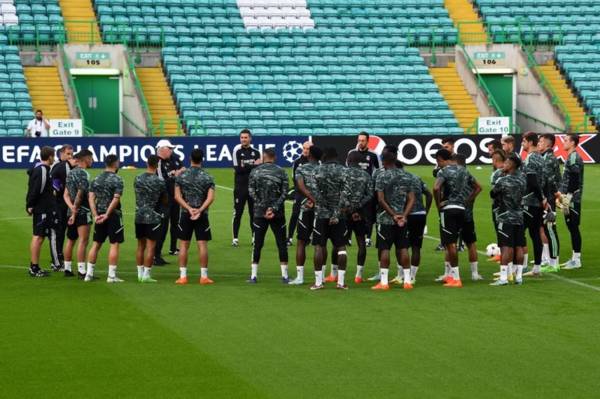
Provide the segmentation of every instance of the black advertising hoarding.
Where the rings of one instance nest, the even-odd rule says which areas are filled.
[[[435,152],[441,147],[442,136],[420,135],[400,135],[378,136],[370,135],[369,148],[379,155],[385,145],[393,145],[398,147],[398,158],[404,165],[435,165]],[[491,141],[502,137],[498,135],[455,135],[450,137],[455,138],[455,151],[465,156],[468,164],[492,164],[486,146]],[[321,148],[332,147],[336,148],[342,161],[348,151],[356,147],[356,136],[313,136],[312,141]],[[600,159],[600,138],[595,134],[581,134],[578,151],[585,163],[597,163]],[[555,155],[564,162],[567,153],[563,150],[564,134],[556,134]],[[521,135],[515,135],[516,150],[519,151],[521,142]]]

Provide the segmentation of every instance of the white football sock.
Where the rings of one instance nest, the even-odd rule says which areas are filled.
[[[301,266],[296,266],[297,274],[297,278],[298,280],[303,281],[304,273],[304,267],[303,265]]]
[[[573,252],[572,259],[573,260],[580,260],[581,256],[581,253],[577,252]],[[65,263],[65,269],[66,267],[66,261]]]
[[[411,281],[416,279],[416,275],[418,271],[419,267],[417,266],[411,266],[410,269],[410,273]]]
[[[288,265],[284,264],[282,264],[281,266],[280,264],[281,272],[282,277],[287,279],[288,277]]]
[[[524,256],[523,260],[523,264],[521,264],[525,267],[527,267],[529,263],[528,262],[528,253],[525,253]]]
[[[206,267],[201,267],[201,278],[203,279],[208,278],[208,268]]]
[[[405,268],[407,269],[403,269],[404,279],[404,283],[411,283],[411,269],[409,268]]]
[[[143,274],[142,278],[148,279],[151,278],[151,267],[143,267]]]
[[[360,277],[362,278],[364,268],[365,267],[361,265],[357,265],[356,276],[356,277]]]
[[[117,266],[115,265],[109,265],[108,270],[108,277],[112,278],[116,277],[116,272]]]
[[[516,274],[515,279],[518,280],[522,280],[523,265],[516,265]]]
[[[323,284],[323,271],[315,271],[315,285],[320,286]]]
[[[508,280],[509,265],[501,265],[500,270],[500,281],[505,282]]]
[[[444,276],[451,276],[452,272],[452,269],[450,263],[450,262],[445,261],[447,262],[444,262],[445,269]]]
[[[251,278],[257,278],[258,264],[254,264],[254,262],[251,266]]]
[[[66,271],[72,271],[72,262],[70,261],[64,261],[64,266]]]
[[[549,244],[545,243],[547,244],[543,244],[542,258],[543,260],[547,260],[550,256],[549,248]]]
[[[380,283],[383,285],[388,285],[388,269],[386,268],[381,268],[380,271]]]
[[[78,272],[81,274],[86,274],[86,263],[84,262],[78,262]]]
[[[479,274],[478,271],[478,262],[470,262],[470,266],[472,275],[474,276]]]
[[[180,273],[180,278],[186,278],[187,276],[187,267],[183,266],[181,266],[179,267]]]
[[[339,270],[338,273],[337,280],[337,284],[341,286],[344,286],[345,284],[345,275],[346,271],[344,270]]]
[[[457,266],[455,267],[451,267],[451,274],[452,278],[456,280],[460,280],[460,278],[459,267]]]
[[[144,266],[142,265],[137,265],[137,271],[138,279],[139,279],[143,278],[144,274]]]
[[[541,270],[541,266],[539,265],[534,265],[532,271],[535,274],[539,274]]]
[[[94,272],[95,264],[89,263],[88,261],[87,265],[87,269],[86,274],[90,276],[94,276]]]

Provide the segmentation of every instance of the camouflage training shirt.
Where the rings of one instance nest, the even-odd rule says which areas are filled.
[[[142,224],[156,224],[161,223],[163,215],[158,210],[160,205],[159,202],[162,196],[166,191],[166,187],[163,180],[159,178],[156,174],[146,173],[136,176],[134,183],[134,187],[136,200],[135,223]]]
[[[383,192],[385,200],[390,207],[397,213],[402,213],[404,212],[409,192],[413,192],[414,182],[413,178],[408,173],[401,169],[397,168],[392,168],[380,173],[375,184],[375,189],[376,193]],[[378,208],[377,221],[378,224],[389,225],[397,224],[392,218],[379,204]]]
[[[464,187],[465,193],[465,200],[469,198],[474,190],[475,184],[475,178],[467,171],[467,183]],[[473,208],[474,204],[472,203],[466,202],[465,211],[465,221],[470,222],[474,220],[473,212]]]
[[[532,152],[528,154],[522,169],[527,182],[528,176],[534,175],[540,189],[543,190],[544,178],[544,159],[540,153],[536,152]],[[524,200],[524,205],[528,207],[541,207],[542,205],[540,201],[531,187],[527,187],[527,191]]]
[[[304,184],[309,192],[314,196],[317,188],[316,183],[316,173],[319,166],[318,162],[310,162],[299,165],[295,173],[295,179],[296,185],[299,180],[303,180]],[[314,208],[309,208],[305,207],[306,199],[305,197],[302,202],[303,209],[306,211],[314,211]]]
[[[561,182],[560,167],[558,159],[554,155],[553,149],[549,149],[543,153],[544,165],[544,169],[543,176],[544,180],[543,191],[547,198],[554,198],[554,194],[558,192]]]
[[[317,188],[315,197],[316,203],[315,216],[319,219],[341,218],[341,195],[344,183],[345,168],[337,162],[327,162],[320,165],[317,170],[316,177]]]
[[[562,182],[560,191],[565,194],[569,193],[573,194],[572,201],[575,202],[580,203],[582,199],[584,174],[584,163],[580,155],[574,150],[568,157],[565,163]]]
[[[494,186],[492,190],[493,197],[497,199],[499,204],[499,208],[497,214],[497,224],[502,223],[516,225],[523,225],[523,197],[526,191],[526,182],[522,174],[514,173],[516,174],[508,174],[499,178]]]
[[[122,178],[113,172],[104,171],[93,180],[89,191],[95,193],[96,209],[98,214],[105,214],[115,195],[121,196],[123,193],[123,182]],[[121,206],[120,201],[116,209],[120,211]]]
[[[497,169],[492,173],[490,183],[492,191],[493,190],[499,178],[500,178],[505,175],[503,169]],[[500,207],[500,203],[498,199],[494,198],[492,198],[492,212],[495,217],[497,217],[497,214]]]
[[[81,168],[74,168],[68,173],[66,181],[66,188],[68,192],[70,199],[74,203],[78,191],[81,190],[82,191],[80,208],[79,212],[89,212],[89,202],[88,198],[89,186],[89,173],[85,169]],[[71,213],[69,208],[68,215],[72,214]]]
[[[413,184],[412,189],[413,194],[414,192],[415,198],[415,202],[411,214],[416,215],[414,214],[419,214],[426,215],[426,209],[423,201],[423,197],[424,193],[428,191],[428,188],[425,182],[418,176],[414,174],[407,172],[412,179]]]
[[[441,201],[442,209],[449,206],[452,207],[466,208],[466,201],[470,193],[468,189],[470,187],[469,174],[465,167],[457,165],[449,165],[438,171],[437,180],[441,182]]]
[[[214,189],[215,187],[214,179],[201,168],[196,166],[192,166],[184,171],[181,175],[177,176],[175,180],[175,186],[180,188],[183,199],[193,208],[200,208],[206,199],[210,189]]]
[[[284,212],[284,204],[288,189],[288,177],[284,169],[270,162],[264,163],[253,169],[250,174],[249,187],[249,195],[254,201],[254,217],[263,217],[268,208],[272,208],[276,215],[283,216]]]
[[[371,176],[364,170],[358,166],[345,168],[344,181],[341,200],[342,204],[341,206],[349,213],[359,212],[373,197],[373,188],[371,182]]]

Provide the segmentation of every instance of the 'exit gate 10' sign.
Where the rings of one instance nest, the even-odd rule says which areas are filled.
[[[106,52],[76,52],[76,58],[75,63],[77,67],[82,68],[110,68],[112,65],[110,53]]]
[[[506,53],[502,51],[491,51],[489,52],[475,52],[473,55],[474,63],[479,67],[497,67],[506,65]]]

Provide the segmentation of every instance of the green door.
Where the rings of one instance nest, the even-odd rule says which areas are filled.
[[[111,135],[120,135],[120,109],[119,80],[119,76],[97,76],[82,75],[78,76],[74,76],[75,84],[86,126],[93,130],[94,134]]]
[[[513,83],[513,74],[481,74],[481,76],[490,90],[503,114],[502,116],[510,117],[512,121],[515,104],[512,103],[514,98],[513,93],[514,88]]]

